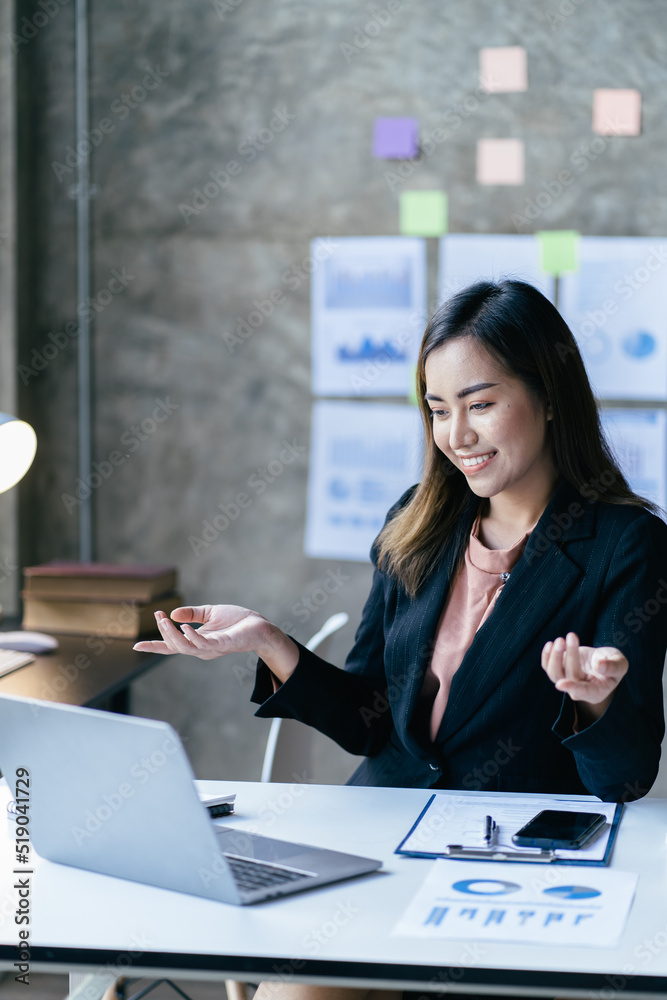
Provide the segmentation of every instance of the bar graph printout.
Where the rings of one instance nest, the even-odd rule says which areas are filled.
[[[408,487],[420,480],[422,460],[422,428],[417,409],[408,405],[335,401],[317,401],[313,408],[305,547],[306,554],[311,557],[368,561],[370,546],[382,527],[388,509]]]
[[[417,237],[352,237],[312,241],[312,260],[319,262],[313,271],[311,291],[312,317],[312,378],[314,394],[359,397],[396,395],[407,396],[410,392],[426,311],[426,262],[425,241]]]
[[[534,865],[438,860],[432,864],[426,878],[393,930],[392,935],[446,940],[505,941],[511,943],[610,948],[618,945],[634,898],[638,877],[635,873],[599,869],[544,866],[537,870]]]
[[[575,336],[596,394],[603,399],[667,400],[667,241],[657,238],[581,237],[579,249],[579,268],[575,273],[561,275],[558,308]]]

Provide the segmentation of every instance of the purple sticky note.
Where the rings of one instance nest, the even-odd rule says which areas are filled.
[[[409,159],[416,158],[418,154],[418,124],[417,119],[409,117],[377,117],[374,122],[372,152],[374,157],[386,159]]]

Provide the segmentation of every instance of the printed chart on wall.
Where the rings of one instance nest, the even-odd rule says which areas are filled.
[[[503,941],[561,945],[613,947],[619,943],[633,900],[638,877],[633,873],[597,869],[577,870],[575,879],[571,868],[541,870],[537,874],[534,866],[517,864],[510,865],[439,860],[434,862],[429,873],[393,931],[393,935],[446,940]]]
[[[597,396],[608,399],[667,399],[667,242],[651,238],[582,237],[579,249],[580,266],[576,272],[561,276],[558,308],[575,335]]]
[[[400,237],[353,237],[336,239],[331,253],[331,240],[327,240],[327,255],[319,254],[320,240],[312,241],[312,257],[320,262],[312,277],[312,379],[314,394],[354,396],[408,395],[411,389],[426,308],[426,256],[424,239]]]
[[[629,409],[601,409],[600,414],[604,431],[618,461],[621,470],[633,490],[640,495],[656,503],[665,512],[667,504],[667,489],[665,457],[667,453],[667,413],[663,410]],[[606,484],[601,482],[599,491],[602,496]]]
[[[440,239],[438,292],[441,303],[465,286],[481,280],[495,280],[506,278],[525,281],[535,286],[552,302],[554,293],[554,278],[541,270],[539,259],[539,244],[536,236],[520,235],[449,234]]]
[[[407,405],[336,401],[317,401],[313,408],[305,549],[307,555],[316,558],[340,558],[357,561],[368,561],[370,546],[383,525],[387,510],[407,488],[421,479],[422,433],[420,416],[416,409]]]

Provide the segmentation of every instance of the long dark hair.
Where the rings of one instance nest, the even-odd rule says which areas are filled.
[[[426,401],[425,363],[430,353],[454,338],[469,337],[490,353],[510,375],[521,380],[535,398],[552,407],[553,419],[547,424],[558,477],[590,497],[592,483],[604,483],[604,502],[639,506],[657,513],[655,505],[631,491],[603,435],[596,403],[575,338],[555,307],[534,287],[521,281],[506,280],[495,283],[483,281],[461,290],[438,309],[427,326],[420,349],[417,371],[417,395],[425,430],[425,457],[423,478],[408,502],[385,525],[374,546],[379,567],[397,578],[411,596],[415,596],[440,559],[444,541],[454,538],[453,565],[462,558],[474,517],[483,512],[488,501],[477,497],[470,489],[465,477],[438,448],[433,440],[431,411]]]

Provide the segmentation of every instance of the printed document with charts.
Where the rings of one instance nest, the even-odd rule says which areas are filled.
[[[432,858],[466,857],[470,860],[551,863],[606,866],[609,862],[623,807],[586,796],[557,798],[536,795],[502,794],[462,794],[439,792],[432,795],[407,835],[396,850],[396,854]],[[543,851],[538,848],[518,847],[512,843],[512,836],[542,810],[556,810],[577,813],[603,813],[607,821],[589,843],[576,850]],[[491,843],[484,838],[487,817],[491,817],[496,825]]]
[[[429,867],[426,879],[407,907],[393,931],[393,935],[429,939],[525,943],[593,947],[614,947],[620,941],[634,897],[638,876],[634,873],[600,869],[576,870],[576,879],[571,868],[522,864],[493,864],[438,860]]]

